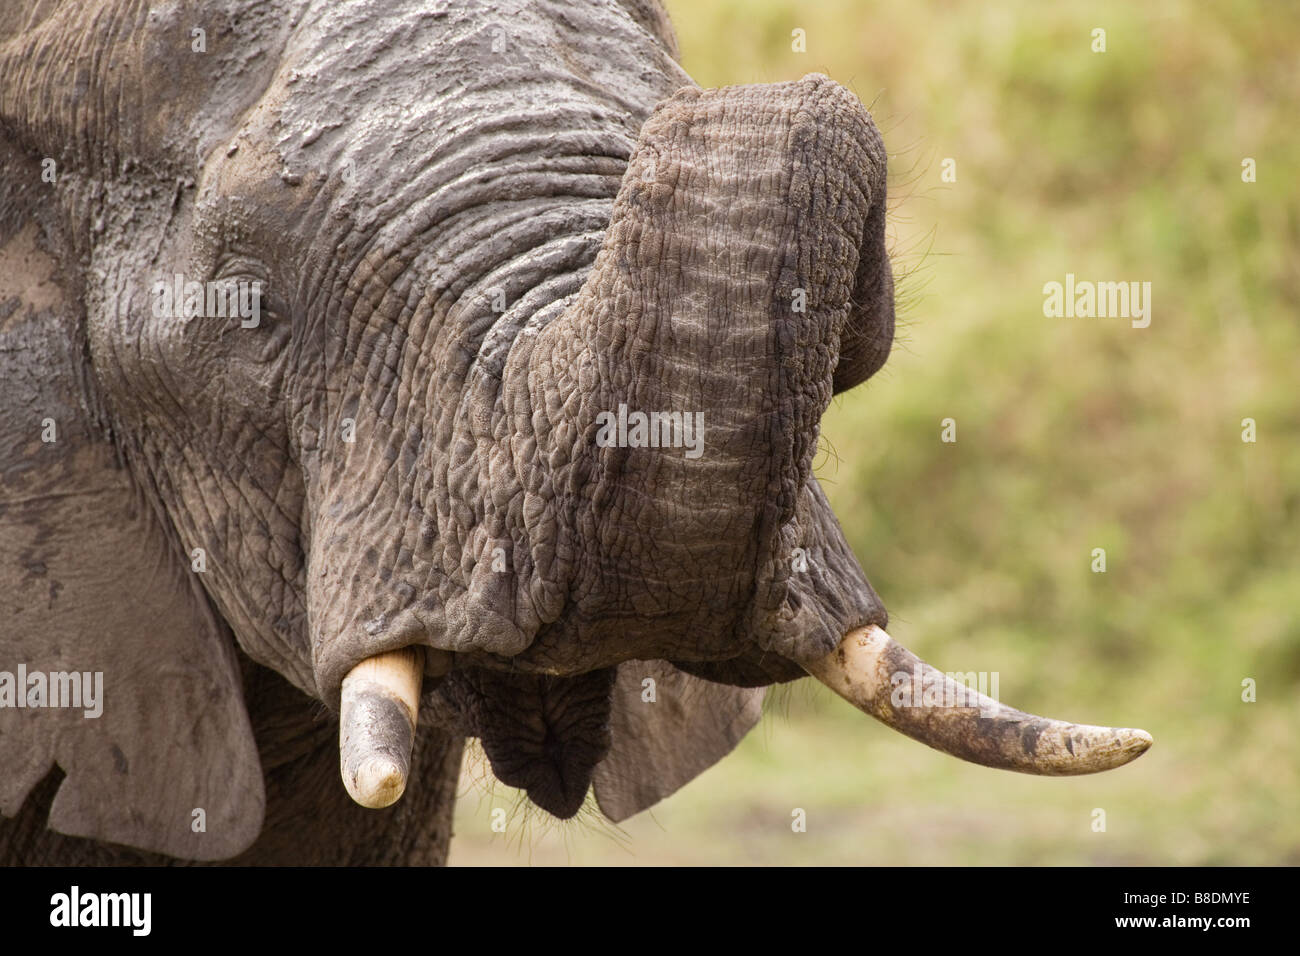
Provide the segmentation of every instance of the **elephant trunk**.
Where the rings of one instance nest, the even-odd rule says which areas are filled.
[[[816,74],[796,83],[714,90],[684,89],[660,105],[646,123],[615,203],[610,228],[591,275],[562,315],[512,352],[505,374],[505,405],[514,427],[533,436],[545,468],[522,467],[525,512],[536,501],[541,535],[530,543],[543,568],[568,564],[565,592],[577,596],[565,610],[592,629],[613,620],[625,636],[641,620],[660,637],[672,620],[692,634],[678,654],[704,660],[776,629],[768,648],[819,657],[875,603],[810,475],[822,416],[833,394],[844,338],[872,344],[877,366],[892,336],[892,308],[867,307],[890,281],[881,228],[886,157],[879,135],[862,105],[845,89]],[[822,556],[861,596],[824,634],[809,634],[795,621],[803,599],[791,596],[790,567],[802,551],[822,546],[836,554]],[[806,600],[821,603],[809,586]]]

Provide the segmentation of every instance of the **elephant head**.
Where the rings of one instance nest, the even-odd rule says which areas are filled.
[[[559,817],[574,815],[592,787],[605,814],[619,820],[659,800],[726,753],[757,719],[764,687],[811,674],[872,715],[927,744],[976,762],[1035,773],[1084,773],[1122,764],[1147,748],[1145,733],[1042,721],[983,698],[936,706],[921,691],[945,680],[887,638],[885,615],[811,471],[821,417],[833,395],[863,382],[886,362],[893,335],[893,278],[885,245],[886,149],[857,97],[827,78],[701,91],[678,67],[667,21],[648,4],[239,2],[157,8],[105,1],[38,5],[0,49],[5,282],[0,292],[0,601],[0,663],[105,674],[104,713],[0,710],[0,809],[10,815],[54,762],[67,774],[49,820],[60,831],[203,860],[238,854],[262,827],[262,768],[243,702],[236,648],[339,716],[343,781],[359,802],[381,807],[422,782],[409,758],[418,720],[482,741],[495,774]],[[41,180],[43,158],[55,159],[56,183]],[[189,826],[196,807],[206,808],[206,833]]]

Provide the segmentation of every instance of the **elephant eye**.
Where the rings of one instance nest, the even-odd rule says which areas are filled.
[[[261,345],[256,351],[255,360],[260,363],[265,364],[273,361],[285,352],[292,338],[292,325],[285,313],[273,306],[262,313],[264,326]]]
[[[206,284],[206,305],[211,304],[211,309],[203,313],[207,319],[220,324],[218,336],[226,346],[234,349],[247,360],[262,364],[271,362],[282,353],[292,337],[289,308],[280,287],[267,279],[266,273],[245,261],[227,260]]]

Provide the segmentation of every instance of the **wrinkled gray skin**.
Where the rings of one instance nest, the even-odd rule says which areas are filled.
[[[620,820],[670,793],[727,752],[758,717],[762,686],[796,678],[853,627],[886,621],[811,472],[820,418],[832,395],[865,380],[886,360],[893,332],[892,277],[883,245],[885,150],[857,98],[826,78],[701,92],[677,64],[668,18],[650,0],[549,2],[0,0],[0,669],[103,671],[105,711],[0,709],[0,861],[83,863],[167,859],[323,863],[444,861],[464,737],[480,737],[495,774],[559,817],[574,814],[593,784],[600,809]],[[337,713],[343,676],[364,657],[412,643],[431,648],[411,780],[403,800],[385,812],[351,806],[338,779]],[[180,272],[186,279],[264,282],[259,327],[220,317],[154,317],[152,284]],[[635,409],[704,413],[704,452],[597,445],[598,413]],[[56,182],[41,180],[45,157],[56,160]],[[41,441],[44,419],[55,420],[57,441]],[[205,30],[206,52],[193,52],[193,28]]]

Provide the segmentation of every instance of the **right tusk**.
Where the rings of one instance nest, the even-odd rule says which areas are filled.
[[[407,782],[417,719],[425,650],[419,646],[409,646],[365,659],[350,670],[342,684],[340,720],[340,770],[347,793],[361,806],[377,809],[392,805],[401,797]]]
[[[1154,742],[1145,730],[1081,725],[1043,718],[1012,709],[947,677],[895,642],[883,629],[872,625],[848,633],[834,652],[804,669],[850,703],[894,729],[945,753],[985,766],[1041,775],[1072,775],[1093,773],[1121,766],[1143,754]]]

